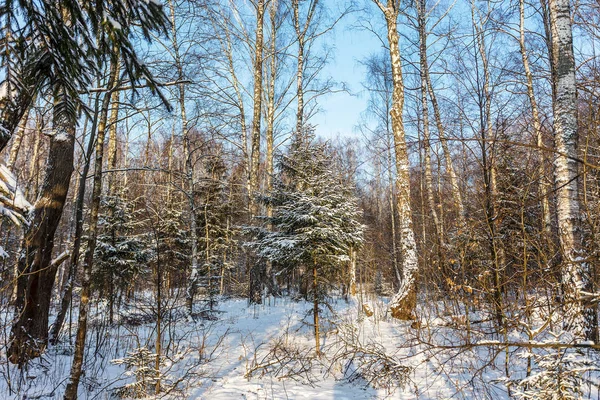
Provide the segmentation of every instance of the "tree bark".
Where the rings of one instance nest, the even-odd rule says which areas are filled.
[[[583,259],[583,248],[580,215],[578,177],[577,148],[578,140],[576,98],[576,83],[570,5],[569,0],[549,0],[550,22],[552,33],[552,62],[554,66],[556,95],[553,103],[555,152],[554,165],[554,179],[557,202],[556,210],[559,232],[559,239],[563,257],[562,284],[564,292],[565,320],[565,328],[572,332],[576,338],[592,340],[597,338],[593,321],[596,312],[595,307],[584,306],[581,299],[582,291],[589,291],[591,287],[588,264]]]
[[[446,169],[449,176],[452,193],[453,202],[457,210],[458,218],[458,223],[459,229],[466,229],[466,216],[461,192],[457,176],[445,132],[444,124],[443,124],[438,102],[432,83],[429,70],[429,64],[427,60],[427,54],[425,54],[424,73],[425,71],[426,82],[431,104],[434,114],[438,136],[444,156],[444,160],[446,164]]]
[[[273,188],[274,160],[274,135],[276,106],[275,91],[277,76],[278,61],[277,44],[277,2],[273,2],[269,10],[269,17],[271,28],[271,35],[269,48],[268,79],[266,94],[266,168],[266,190],[269,194]],[[265,283],[269,294],[274,295],[278,293],[277,283],[273,271],[273,266],[271,261],[266,261],[265,272]],[[273,214],[273,208],[269,203],[266,207],[266,214],[269,220]],[[272,225],[269,223],[268,229],[272,230]]]
[[[545,236],[545,243],[550,246],[551,230],[551,221],[549,201],[548,198],[549,190],[545,175],[544,168],[546,159],[542,148],[544,147],[542,130],[538,107],[534,92],[533,77],[530,67],[525,40],[525,0],[519,0],[520,19],[519,30],[519,41],[520,49],[525,75],[525,82],[533,120],[533,127],[536,144],[540,151],[538,174],[539,183],[538,184],[538,196],[540,199],[542,211],[542,230]]]
[[[30,218],[30,223],[25,232],[19,264],[19,272],[16,305],[16,321],[11,332],[11,341],[8,353],[10,361],[21,365],[30,359],[41,355],[47,345],[49,311],[53,286],[58,266],[51,264],[55,233],[61,218],[73,170],[75,134],[75,122],[61,119],[54,119],[54,133],[51,137],[44,179]]]
[[[25,130],[27,129],[27,125],[31,108],[28,108],[23,117],[21,123],[17,132],[14,136],[13,142],[9,156],[7,166],[11,172],[14,172],[14,166],[19,153],[21,147],[22,141],[25,135]]]
[[[116,90],[112,93],[111,102],[111,110],[110,117],[108,120],[109,137],[108,148],[108,156],[107,165],[109,170],[112,170],[116,169],[117,159],[117,125],[119,110],[120,90]],[[108,193],[112,195],[116,174],[112,173],[108,175]]]
[[[320,347],[320,342],[319,309],[318,282],[318,274],[316,261],[315,259],[313,267],[313,317],[314,329],[316,352],[317,357],[321,356]]]
[[[392,107],[390,113],[394,138],[395,162],[397,172],[395,185],[397,193],[396,199],[398,215],[398,221],[400,236],[400,251],[402,271],[402,281],[398,291],[390,302],[391,315],[395,318],[405,320],[414,318],[414,310],[416,306],[416,282],[418,270],[417,250],[413,227],[410,199],[410,182],[408,153],[403,120],[404,91],[397,22],[399,5],[393,0],[388,0],[386,5],[374,0],[385,16],[387,28],[387,36],[392,69],[393,89]]]
[[[260,149],[261,129],[262,96],[263,86],[263,68],[264,26],[265,0],[258,0],[255,5],[256,9],[256,26],[255,49],[255,56],[253,74],[254,74],[253,105],[253,116],[251,140],[250,190],[249,198],[250,212],[252,217],[256,216],[258,211],[256,202],[254,197],[259,188]]]
[[[258,214],[258,205],[255,199],[255,196],[259,189],[260,150],[261,128],[261,122],[263,82],[263,68],[264,26],[265,0],[259,0],[255,3],[256,11],[255,59],[254,64],[253,119],[252,125],[251,144],[251,155],[249,177],[249,207],[250,217],[253,218]],[[264,267],[249,258],[249,300],[254,303],[260,303],[261,299],[262,279]]]
[[[178,85],[178,101],[180,109],[182,136],[184,147],[185,172],[188,188],[187,194],[190,210],[189,218],[190,226],[191,256],[191,267],[186,296],[187,309],[190,316],[193,312],[193,302],[197,287],[199,277],[198,256],[198,245],[197,222],[196,209],[194,193],[195,184],[194,175],[194,165],[192,157],[189,127],[189,122],[187,117],[185,85],[183,83]],[[183,80],[184,74],[177,34],[175,15],[175,10],[173,2],[169,0],[172,34],[171,38],[175,56],[175,63],[178,75],[178,80]]]
[[[497,201],[498,197],[496,164],[495,159],[495,144],[491,111],[492,97],[490,89],[490,72],[485,42],[484,29],[481,21],[476,21],[475,14],[477,9],[474,1],[471,1],[471,15],[474,32],[475,66],[478,81],[477,102],[479,114],[479,120],[481,160],[484,190],[484,210],[486,219],[489,249],[492,265],[492,303],[497,324],[499,328],[504,325],[503,304],[503,275],[506,264],[504,249],[499,236],[499,225],[500,221]],[[479,84],[480,75],[479,66],[480,60],[483,74],[483,83]]]
[[[117,51],[111,60],[109,78],[107,85],[108,91],[105,95],[100,112],[96,144],[93,185],[90,212],[89,228],[86,252],[84,256],[82,284],[75,348],[69,381],[65,390],[64,400],[76,400],[79,382],[81,377],[85,350],[85,344],[87,333],[87,318],[91,288],[91,277],[97,238],[100,203],[102,191],[102,175],[103,167],[104,145],[110,101],[112,96],[110,91],[114,89],[118,80],[119,68],[119,55]]]
[[[95,113],[91,129],[85,156],[85,161],[79,179],[77,197],[75,207],[75,230],[73,236],[73,245],[70,263],[66,281],[62,291],[61,303],[59,311],[50,331],[50,343],[54,345],[58,343],[59,335],[72,300],[73,286],[79,260],[83,232],[85,192],[86,190],[86,180],[89,172],[95,140],[99,108],[99,96],[96,97],[94,109]]]
[[[425,0],[417,0],[420,63],[421,99],[423,126],[424,175],[425,187],[428,208],[434,224],[437,244],[438,268],[444,277],[448,276],[445,266],[443,254],[445,245],[443,223],[439,216],[437,211],[433,189],[433,185],[429,123],[429,107],[427,99],[428,93],[427,72],[427,34],[425,12]]]

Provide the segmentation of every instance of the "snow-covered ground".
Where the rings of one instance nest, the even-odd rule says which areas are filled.
[[[219,301],[215,320],[189,320],[179,307],[174,307],[171,316],[176,322],[163,324],[162,354],[167,354],[160,369],[162,393],[148,398],[207,399],[385,399],[498,399],[509,398],[503,379],[508,375],[512,378],[523,379],[526,367],[526,357],[519,357],[523,349],[503,350],[492,347],[454,348],[450,345],[464,343],[466,331],[452,327],[453,315],[446,318],[429,318],[423,308],[419,325],[387,319],[385,302],[375,299],[362,303],[358,301],[330,300],[330,307],[323,307],[322,324],[322,356],[316,358],[312,330],[312,303],[284,298],[271,298],[262,305],[250,306],[243,298]],[[109,326],[104,322],[106,314],[102,304],[95,308],[90,332],[86,367],[80,390],[80,399],[113,399],[117,388],[135,382],[135,368],[126,371],[124,360],[133,349],[144,348],[149,355],[155,352],[156,322],[142,317],[152,312],[149,299],[146,307],[143,300],[121,314],[121,322],[127,318],[130,322]],[[6,363],[5,353],[0,355],[0,398],[44,399],[60,398],[68,377],[72,347],[69,343],[52,347],[24,372]],[[494,339],[474,328],[469,340]],[[7,333],[5,328],[2,339],[2,354]],[[155,365],[152,357],[148,364]]]

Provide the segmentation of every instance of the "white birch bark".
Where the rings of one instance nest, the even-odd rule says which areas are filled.
[[[565,326],[577,339],[592,339],[592,324],[593,308],[584,310],[581,300],[582,292],[589,288],[588,265],[581,260],[583,254],[580,221],[577,152],[578,134],[577,130],[576,85],[571,18],[569,0],[549,0],[552,37],[552,55],[555,72],[555,97],[553,106],[554,116],[554,138],[556,151],[554,161],[554,179],[557,203],[556,210],[559,232],[559,239],[562,250],[563,260],[562,280],[566,315]]]
[[[458,223],[459,229],[464,229],[466,226],[466,218],[464,206],[457,175],[452,158],[445,132],[438,101],[432,83],[429,70],[429,64],[427,58],[427,54],[425,53],[424,73],[425,73],[427,87],[435,119],[438,136],[442,149],[447,172],[449,177],[451,188],[453,201],[457,210],[458,218]]]
[[[416,281],[418,270],[417,249],[414,235],[410,199],[410,183],[408,154],[403,119],[404,91],[397,25],[399,3],[393,0],[388,0],[386,5],[377,0],[373,0],[385,16],[387,28],[387,36],[392,70],[393,88],[392,107],[390,113],[394,138],[395,160],[397,173],[395,185],[400,237],[400,250],[402,273],[402,280],[398,291],[390,302],[391,315],[395,318],[402,319],[410,319],[414,318],[413,312],[416,305]]]

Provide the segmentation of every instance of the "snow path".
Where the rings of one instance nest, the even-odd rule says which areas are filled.
[[[312,305],[304,302],[293,302],[288,299],[276,299],[275,304],[246,307],[246,300],[224,303],[220,308],[224,313],[224,324],[233,327],[234,331],[229,336],[224,352],[216,362],[221,364],[216,377],[205,387],[197,388],[190,393],[190,399],[200,398],[214,400],[243,399],[334,399],[338,400],[369,399],[377,397],[375,390],[365,390],[359,386],[330,378],[319,382],[314,387],[291,380],[282,380],[269,376],[245,378],[246,368],[252,361],[257,346],[264,347],[271,340],[290,332],[302,335],[302,339],[312,345],[312,339],[307,328],[301,321]]]

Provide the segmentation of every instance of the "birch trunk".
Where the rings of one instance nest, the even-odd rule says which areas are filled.
[[[249,199],[250,211],[252,217],[256,216],[258,211],[256,202],[254,197],[259,188],[260,149],[261,129],[262,96],[263,84],[263,68],[264,26],[265,0],[258,0],[255,5],[256,9],[256,26],[255,49],[255,56],[253,74],[254,85],[253,94],[253,116],[251,140],[250,187]]]
[[[355,249],[352,246],[350,250],[349,277],[349,293],[352,297],[356,295],[356,257],[357,257]]]
[[[269,194],[273,187],[274,161],[274,138],[275,116],[276,109],[275,88],[278,64],[277,61],[277,14],[277,2],[273,1],[269,10],[269,16],[271,28],[271,35],[269,49],[268,82],[266,94],[266,190]],[[273,271],[271,261],[266,261],[265,278],[268,292],[273,295],[278,293],[277,283]],[[267,217],[270,219],[273,214],[273,207],[269,203],[266,208]],[[272,230],[272,225],[269,223],[268,229]]]
[[[117,159],[117,123],[119,111],[119,107],[120,91],[117,90],[113,92],[111,100],[111,110],[110,117],[108,121],[109,132],[108,155],[107,165],[109,170],[113,170],[116,169]],[[112,194],[116,174],[111,172],[108,176],[108,193]]]
[[[443,151],[446,168],[450,181],[453,201],[457,210],[458,218],[458,223],[459,229],[464,229],[466,226],[466,218],[462,196],[457,176],[445,132],[438,101],[432,84],[429,70],[429,66],[426,52],[424,65],[423,65],[425,74],[427,87],[436,123],[436,128],[438,133],[438,137]]]
[[[402,281],[398,291],[390,302],[390,310],[393,317],[400,319],[414,319],[414,309],[416,305],[416,282],[418,270],[418,265],[416,243],[414,235],[410,201],[410,183],[408,154],[403,121],[404,92],[401,61],[399,45],[399,37],[397,29],[398,5],[394,0],[388,0],[387,5],[374,0],[385,16],[387,28],[387,36],[392,69],[393,89],[392,107],[390,111],[392,130],[394,136],[395,162],[397,172],[395,185],[397,193],[396,201],[397,205],[400,240],[400,251],[402,271]]]
[[[225,40],[220,39],[221,47],[225,54],[227,59],[227,68],[231,78],[231,83],[235,93],[237,102],[237,107],[239,110],[239,119],[242,143],[241,146],[243,157],[243,166],[246,177],[246,189],[249,195],[251,194],[250,175],[249,168],[251,163],[248,151],[248,130],[246,122],[246,115],[243,97],[238,77],[236,73],[233,55],[232,38],[228,27],[225,23],[223,29],[225,36]]]
[[[538,173],[538,177],[539,181],[538,188],[542,211],[542,230],[548,245],[550,244],[548,239],[551,238],[551,227],[550,210],[548,198],[549,190],[545,177],[544,169],[545,161],[546,160],[543,151],[543,138],[538,107],[534,92],[533,77],[530,67],[525,40],[525,0],[520,0],[519,5],[520,16],[519,33],[519,41],[521,56],[525,74],[527,93],[531,108],[533,128],[537,147],[540,149],[540,155]]]
[[[255,54],[253,76],[254,80],[253,97],[253,115],[251,141],[251,152],[249,182],[249,207],[250,217],[253,218],[258,214],[258,205],[255,198],[259,188],[261,122],[263,82],[264,13],[265,15],[265,0],[258,0],[255,4],[256,14]],[[262,303],[261,292],[263,280],[263,274],[264,268],[249,257],[248,261],[251,265],[248,266],[249,276],[249,301],[255,303]]]
[[[595,312],[595,307],[584,307],[581,299],[582,291],[588,291],[591,287],[589,276],[589,265],[582,261],[583,252],[579,200],[577,150],[578,134],[577,130],[576,85],[570,5],[568,0],[549,0],[550,22],[552,34],[552,56],[556,80],[555,84],[556,94],[553,106],[554,116],[555,166],[554,179],[557,202],[556,210],[559,230],[559,237],[563,258],[562,283],[564,292],[565,320],[565,328],[572,332],[578,339],[595,339],[593,319]]]
[[[495,317],[499,328],[504,324],[502,287],[503,289],[503,274],[506,263],[504,249],[499,238],[499,222],[497,202],[498,195],[497,186],[497,174],[495,162],[494,139],[491,109],[492,97],[490,91],[490,77],[489,66],[485,44],[484,27],[475,19],[476,6],[474,1],[471,1],[471,14],[475,38],[474,45],[479,54],[483,71],[483,84],[478,95],[479,117],[480,117],[481,151],[484,186],[484,208],[488,231],[488,243],[493,269],[493,290],[492,297]],[[478,60],[476,56],[476,67],[479,71]]]
[[[293,22],[298,46],[296,60],[297,60],[296,81],[296,96],[297,100],[296,121],[296,133],[300,135],[302,132],[304,124],[304,108],[305,110],[304,95],[305,46],[307,41],[308,31],[312,23],[315,12],[320,0],[311,0],[308,6],[308,10],[306,15],[306,19],[302,23],[300,16],[300,0],[292,0],[293,16]]]
[[[434,196],[431,159],[430,133],[429,128],[429,107],[427,99],[428,92],[427,73],[427,37],[425,12],[425,0],[417,0],[420,62],[421,99],[423,126],[424,175],[425,190],[427,198],[427,203],[434,225],[436,233],[438,260],[438,267],[444,276],[448,276],[444,266],[443,258],[444,238],[444,231],[442,222],[438,215]]]

